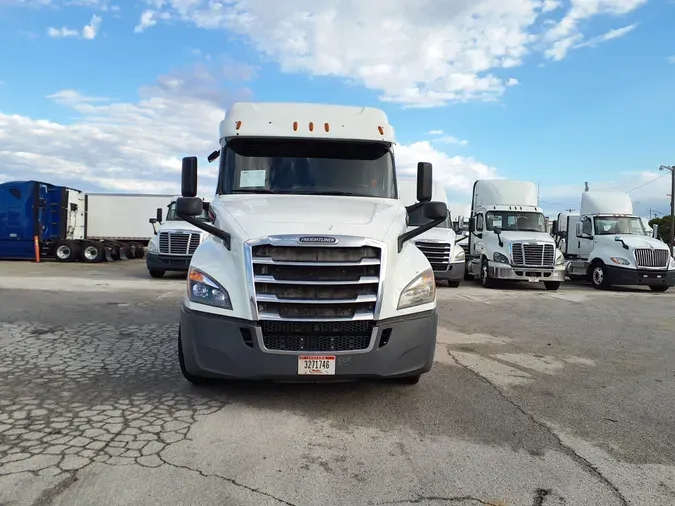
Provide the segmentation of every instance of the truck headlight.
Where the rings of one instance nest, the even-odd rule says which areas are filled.
[[[565,259],[563,254],[561,253],[560,252],[556,258],[556,262],[554,263],[558,266],[562,265],[565,263]]]
[[[404,289],[400,296],[397,308],[399,310],[434,302],[436,295],[436,286],[433,271],[434,270],[430,269],[425,271],[412,280]]]
[[[202,304],[221,308],[231,310],[232,306],[229,294],[225,288],[207,275],[194,267],[190,267],[188,275],[188,296],[190,301]]]
[[[148,253],[157,253],[158,251],[157,243],[151,240],[148,244]]]
[[[675,269],[675,257],[673,257],[671,256],[669,265],[669,269]]]
[[[455,261],[464,261],[465,259],[465,253],[464,249],[460,246],[455,246],[455,251],[453,257]]]
[[[493,261],[501,263],[509,264],[509,260],[507,256],[499,252],[495,252],[493,255]]]
[[[630,261],[624,258],[620,257],[610,257],[610,260],[614,263],[620,265],[630,265]]]

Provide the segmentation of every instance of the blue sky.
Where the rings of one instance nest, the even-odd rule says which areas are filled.
[[[281,6],[269,0],[211,2],[160,0],[138,3],[97,0],[0,1],[0,180],[33,178],[92,190],[170,191],[177,186],[178,159],[185,154],[206,155],[217,142],[218,122],[229,102],[241,98],[266,101],[310,101],[377,106],[385,109],[398,134],[397,157],[403,172],[420,159],[432,161],[453,202],[468,202],[471,182],[480,177],[503,177],[540,182],[542,204],[549,213],[577,206],[585,180],[594,188],[630,190],[642,215],[650,208],[668,213],[669,178],[659,178],[658,164],[675,164],[675,37],[675,3],[664,0],[541,0],[427,1],[422,12],[412,0],[393,0],[383,12],[376,0],[313,3],[306,0],[289,0]]]

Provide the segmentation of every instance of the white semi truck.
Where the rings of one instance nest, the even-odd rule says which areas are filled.
[[[192,256],[198,247],[208,234],[194,225],[179,218],[176,213],[176,200],[180,197],[175,197],[167,207],[167,214],[164,220],[162,208],[156,208],[156,217],[148,219],[154,230],[154,235],[149,242],[146,258],[146,263],[150,276],[154,278],[162,278],[167,271],[187,272]],[[205,222],[209,221],[207,202],[204,202],[204,211],[193,219]]]
[[[634,214],[632,201],[629,194],[620,192],[605,192],[587,191],[581,194],[580,214],[559,215],[554,234],[558,236],[566,259],[566,272],[570,279],[590,281],[595,288],[606,289],[614,285],[645,285],[658,292],[664,292],[675,285],[675,260],[670,254],[667,246],[657,239],[650,237],[644,227],[642,218]]]
[[[452,225],[450,213],[448,213],[448,218],[436,227],[420,235],[414,240],[414,244],[425,254],[433,269],[436,281],[443,281],[451,287],[458,287],[463,279],[465,271],[465,253],[461,246],[457,245],[457,237]],[[411,206],[417,203],[416,193],[417,189],[416,180],[403,178],[398,180],[399,197],[409,209],[408,231],[430,222],[424,216],[422,206],[412,210]],[[446,192],[442,184],[434,181],[432,189],[432,200],[448,204]]]
[[[493,287],[496,281],[510,281],[543,282],[546,290],[557,290],[565,279],[563,255],[546,229],[545,217],[538,205],[538,198],[536,185],[530,182],[496,179],[476,181],[473,188],[471,215],[469,222],[469,253],[467,257],[467,271],[485,287]]]
[[[189,268],[187,288],[181,310],[178,345],[180,367],[185,378],[195,384],[214,378],[301,380],[341,380],[365,377],[398,379],[413,385],[432,367],[437,333],[436,286],[431,264],[410,240],[447,220],[447,204],[432,201],[432,165],[419,162],[417,199],[429,223],[407,231],[408,210],[398,198],[393,152],[394,131],[383,111],[374,108],[310,104],[266,103],[236,103],[229,107],[220,127],[219,177],[215,194],[209,206],[213,225],[194,219],[203,213],[203,201],[197,197],[197,157],[183,158],[182,197],[177,200],[177,215],[210,234],[195,251]]]

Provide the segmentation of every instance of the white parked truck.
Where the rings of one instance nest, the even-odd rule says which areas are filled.
[[[148,250],[146,256],[146,266],[152,278],[162,278],[167,271],[187,272],[192,256],[197,248],[208,234],[192,224],[185,221],[176,215],[176,196],[167,207],[166,219],[163,218],[163,208],[156,209],[156,217],[148,219],[154,230],[154,235],[148,244]],[[205,201],[203,213],[193,219],[205,222],[209,222],[208,205]]]
[[[410,240],[446,220],[447,205],[432,200],[432,167],[427,163],[419,162],[417,199],[429,223],[407,231],[408,210],[398,198],[395,164],[393,153],[394,131],[381,109],[314,104],[264,103],[234,103],[220,126],[219,179],[210,207],[213,225],[193,219],[203,213],[203,201],[197,197],[197,157],[183,158],[182,196],[177,202],[178,215],[210,234],[195,251],[189,268],[187,289],[181,309],[178,345],[181,370],[188,381],[196,384],[213,377],[290,380],[341,380],[355,378],[397,378],[411,385],[432,368],[436,339],[437,321],[435,277],[428,259]]]
[[[458,287],[463,279],[465,270],[465,253],[461,246],[457,245],[457,237],[452,225],[450,213],[448,211],[448,218],[440,224],[415,238],[414,243],[424,254],[432,266],[436,280],[445,282],[451,287]],[[417,184],[414,179],[400,178],[398,182],[399,197],[407,208],[409,217],[408,231],[431,221],[423,215],[423,207],[412,208],[417,202],[416,196]],[[432,200],[448,204],[446,191],[441,183],[434,182],[432,186]]]
[[[469,253],[467,257],[467,271],[485,287],[491,287],[498,281],[543,282],[547,290],[557,290],[565,279],[563,255],[546,229],[545,217],[538,205],[537,186],[531,182],[496,179],[476,181],[473,188],[471,215],[469,223]]]
[[[632,201],[629,194],[620,192],[608,192],[586,191],[581,196],[580,213],[559,217],[556,233],[564,239],[566,264],[566,272],[570,279],[589,280],[595,288],[605,289],[615,285],[647,285],[654,291],[663,292],[675,284],[675,259],[672,258],[666,245],[657,239],[650,237],[644,227],[642,218],[634,214]]]

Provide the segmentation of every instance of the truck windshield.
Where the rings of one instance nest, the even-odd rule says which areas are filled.
[[[420,207],[408,213],[409,219],[408,225],[417,227],[424,225],[433,221],[425,217],[423,213],[423,209]],[[450,215],[448,212],[448,216],[445,221],[435,227],[437,228],[451,228],[451,222]]]
[[[614,235],[618,234],[633,235],[647,235],[643,225],[642,221],[639,217],[623,216],[602,216],[598,217],[595,217],[595,235]]]
[[[176,215],[175,202],[172,202],[168,207],[168,213],[167,211],[166,221],[183,221]],[[206,222],[209,221],[208,215],[206,211],[203,211],[201,215],[195,217],[195,219]]]
[[[496,227],[500,228],[504,231],[518,231],[541,232],[546,232],[545,218],[543,214],[535,212],[503,211],[490,211],[487,213],[486,226],[487,230],[492,230]]]
[[[328,195],[341,195],[388,198],[396,198],[396,183],[393,156],[386,145],[378,143],[312,140],[268,139],[249,139],[231,139],[224,148],[221,157],[219,180],[219,194],[240,193],[262,193]]]

